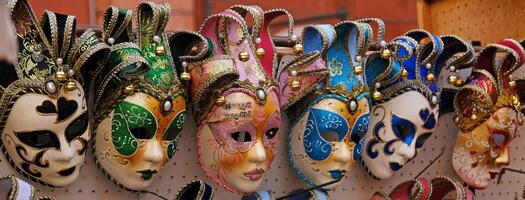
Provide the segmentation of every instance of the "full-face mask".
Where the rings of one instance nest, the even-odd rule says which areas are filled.
[[[311,185],[318,185],[343,178],[354,162],[353,158],[354,146],[365,133],[368,126],[368,118],[369,106],[368,89],[362,76],[363,72],[362,59],[367,51],[370,40],[370,25],[358,22],[346,21],[335,26],[325,25],[307,26],[303,31],[301,40],[304,50],[295,59],[280,67],[277,73],[281,95],[281,109],[285,110],[290,120],[288,143],[288,158],[293,169],[302,180]],[[328,189],[336,187],[339,183],[335,183],[324,188]]]
[[[409,32],[390,43],[383,42],[381,51],[375,52],[368,57],[365,72],[367,82],[372,89],[372,107],[370,113],[370,121],[368,131],[363,141],[363,149],[361,157],[362,163],[369,174],[376,179],[387,179],[417,155],[417,150],[421,148],[435,129],[438,120],[441,89],[436,80],[442,68],[447,68],[454,65],[463,65],[472,61],[473,57],[473,48],[455,36],[445,36],[441,38],[422,30],[416,30]],[[450,59],[454,54],[462,54],[456,58]]]
[[[197,126],[197,146],[200,164],[207,176],[214,180],[229,191],[245,194],[255,192],[262,183],[277,150],[278,136],[281,120],[279,105],[278,90],[271,78],[261,64],[264,58],[272,56],[276,59],[276,53],[270,36],[261,34],[269,34],[267,25],[275,17],[289,14],[283,10],[273,10],[266,12],[255,6],[235,6],[230,9],[208,17],[202,24],[200,31],[207,39],[198,42],[187,49],[206,49],[208,53],[206,60],[199,62],[185,62],[184,64],[191,75],[191,95],[193,103],[193,113]],[[244,19],[246,12],[254,16],[255,23],[250,32]],[[273,59],[266,61],[267,70],[272,71]],[[270,48],[267,52],[262,46]]]
[[[0,72],[1,76],[0,80],[2,100],[1,113],[2,132],[1,137],[2,149],[11,165],[22,175],[34,181],[45,185],[58,187],[70,184],[77,179],[80,169],[84,162],[84,158],[91,135],[85,89],[91,72],[98,67],[107,51],[107,46],[98,39],[93,31],[88,30],[79,38],[75,40],[76,22],[75,17],[46,11],[41,22],[37,22],[32,10],[26,0],[7,1],[8,9],[13,19],[19,45],[18,56],[18,64],[13,67],[3,67]]]
[[[181,64],[177,55],[170,48],[177,44],[173,38],[168,38],[164,30],[169,18],[171,10],[168,4],[164,3],[159,4],[148,2],[139,4],[137,11],[138,26],[136,43],[131,42],[134,37],[131,26],[132,12],[128,10],[111,7],[106,10],[104,19],[103,36],[104,41],[111,45],[111,53],[105,66],[98,70],[94,84],[96,86],[93,107],[95,114],[95,138],[93,144],[93,155],[97,164],[107,177],[119,186],[130,191],[144,191],[153,181],[154,177],[169,160],[173,158],[180,134],[184,124],[186,112],[185,90],[179,78],[176,66]]]
[[[520,106],[525,97],[524,93],[525,85],[522,80],[512,80],[510,74],[523,64],[525,60],[523,47],[515,40],[507,39],[495,44],[488,45],[480,51],[479,56],[471,74],[457,93],[454,99],[454,108],[456,115],[454,119],[459,129],[453,153],[452,162],[454,169],[461,179],[473,188],[482,189],[486,188],[499,172],[502,166],[510,164],[509,151],[509,143],[519,134],[518,127],[523,124],[523,115]],[[501,61],[496,62],[496,53],[504,54]]]

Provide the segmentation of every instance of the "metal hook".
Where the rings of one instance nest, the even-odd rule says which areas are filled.
[[[314,186],[310,188],[306,189],[301,189],[294,192],[283,197],[276,198],[275,200],[284,200],[289,198],[290,197],[294,196],[307,192],[324,187],[338,182],[342,180],[342,178],[338,179],[336,179],[336,180],[321,184],[321,185]]]
[[[497,184],[499,185],[501,181],[501,179],[503,175],[507,171],[515,172],[516,173],[525,174],[525,171],[522,171],[520,168],[519,170],[505,167],[501,168],[499,173],[498,175]]]

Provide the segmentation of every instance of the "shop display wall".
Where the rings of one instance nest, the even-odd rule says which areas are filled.
[[[378,181],[373,179],[356,163],[338,188],[329,192],[331,199],[341,200],[346,199],[369,199],[372,193],[379,191],[387,192],[404,180],[413,178],[424,168],[444,149],[444,154],[422,174],[423,177],[450,176],[457,178],[451,164],[453,146],[454,146],[457,129],[452,120],[453,116],[451,113],[442,116],[439,120],[438,126],[432,137],[426,143],[415,159],[411,161],[404,167],[391,179]],[[188,118],[174,159],[170,160],[160,173],[155,176],[156,180],[150,188],[150,191],[157,193],[169,199],[173,199],[178,190],[187,182],[194,179],[201,179],[212,185],[215,190],[215,199],[221,200],[240,199],[240,195],[230,193],[205,176],[198,163],[194,136],[195,128],[190,117]],[[37,189],[37,195],[51,195],[59,199],[106,199],[120,200],[151,199],[160,199],[152,194],[141,194],[131,193],[121,189],[105,178],[95,165],[92,157],[89,153],[83,168],[77,181],[71,185],[63,188],[50,188],[34,184]],[[286,146],[288,119],[283,119],[280,135],[280,149],[267,175],[261,190],[272,190],[275,197],[283,196],[293,189],[304,186],[288,165]],[[513,199],[516,192],[521,192],[525,184],[525,175],[507,172],[498,186],[494,180],[488,189],[475,191],[478,199],[486,200],[493,199]],[[510,168],[520,169],[525,167],[525,127],[520,127],[522,135],[517,137],[511,144],[511,163]],[[6,161],[3,153],[0,157],[0,174],[12,173],[19,176]],[[516,77],[525,77],[525,69],[516,72]],[[445,82],[446,74],[441,74],[440,82]]]

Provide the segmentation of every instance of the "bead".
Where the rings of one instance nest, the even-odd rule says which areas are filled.
[[[292,70],[291,73],[291,75],[295,77],[296,75],[297,77],[298,72],[296,70]]]
[[[124,88],[124,93],[127,95],[133,94],[134,93],[136,89],[134,85],[131,84],[127,86]]]
[[[47,92],[51,94],[55,94],[57,91],[57,85],[52,81],[47,81],[45,85],[45,88],[46,92]]]
[[[250,58],[250,57],[249,53],[245,51],[241,51],[238,56],[240,58],[238,59],[244,62],[248,61]]]
[[[155,53],[157,56],[161,56],[165,54],[165,49],[163,45],[160,45],[155,48]]]
[[[454,118],[454,122],[455,124],[459,124],[460,123],[460,119],[459,116],[455,116]]]
[[[258,44],[262,43],[261,42],[261,37],[260,39],[259,37],[255,39],[255,43]]]
[[[450,65],[449,70],[453,72],[457,70],[456,69],[455,66],[451,66]]]
[[[437,96],[433,95],[432,94],[431,101],[433,105],[436,105],[438,103],[438,99]]]
[[[374,86],[376,87],[374,88],[378,88],[381,87],[381,83],[377,82],[376,82]]]
[[[455,75],[450,75],[448,78],[448,82],[449,84],[453,84],[454,85],[458,79],[459,78]]]
[[[381,57],[384,59],[389,59],[391,56],[391,52],[388,48],[384,48],[386,49],[383,49],[381,53]]]
[[[355,100],[351,100],[349,103],[349,107],[351,112],[355,112],[357,108],[357,102]]]
[[[291,39],[293,42],[297,41],[298,38],[297,35],[293,35],[292,34]]]
[[[387,42],[383,40],[380,42],[380,46],[385,47],[387,44]]]
[[[429,73],[428,75],[427,73],[426,80],[429,82],[433,82],[435,80],[435,76],[431,73]]]
[[[67,78],[65,72],[60,70],[59,72],[58,70],[55,74],[55,78],[59,81],[65,81]]]
[[[77,86],[75,82],[73,81],[68,81],[65,86],[65,89],[68,91],[72,91],[77,89]]]
[[[292,90],[296,91],[300,89],[301,87],[301,83],[298,81],[297,80],[293,80],[292,83]]]
[[[407,78],[408,76],[408,71],[405,69],[403,69],[401,73],[401,75],[403,78]]]
[[[359,75],[363,73],[363,67],[360,65],[356,66],[354,68],[354,75]]]
[[[259,101],[265,101],[266,99],[266,92],[261,88],[257,88],[256,91],[256,95]]]
[[[189,64],[185,61],[184,61],[181,63],[182,67],[187,67],[188,65]]]
[[[111,45],[113,45],[115,41],[115,39],[111,37],[109,38],[108,38],[107,42]]]
[[[257,52],[255,52],[257,57],[260,58],[264,57],[265,53],[265,50],[262,48],[257,48],[256,51]]]
[[[302,53],[303,51],[303,45],[301,44],[295,44],[293,48],[293,53],[298,54]]]
[[[197,46],[193,46],[190,51],[191,51],[191,55],[196,55],[198,53],[199,47]]]
[[[476,120],[477,119],[477,115],[476,114],[472,114],[470,118],[473,120]]]
[[[180,77],[181,79],[186,81],[191,80],[191,75],[187,72],[182,72]]]
[[[518,125],[521,125],[519,126],[523,125],[523,121],[524,123],[523,119],[519,118],[518,121]]]
[[[355,60],[358,62],[361,62],[362,61],[362,57],[360,56],[356,56]]]
[[[376,90],[374,91],[372,96],[374,100],[381,100],[382,99],[382,95],[381,92],[380,92]]]
[[[428,63],[425,65],[426,69],[431,69],[432,65],[429,63]]]
[[[154,35],[153,37],[153,41],[158,42],[162,39],[157,35]]]
[[[57,66],[58,65],[62,65],[63,63],[63,59],[61,58],[57,58],[56,61]]]
[[[167,100],[166,99],[163,103],[163,111],[165,112],[169,112],[171,110],[172,106],[172,105],[171,101]]]
[[[75,72],[73,69],[69,69],[67,73],[69,77],[70,76],[74,76]]]

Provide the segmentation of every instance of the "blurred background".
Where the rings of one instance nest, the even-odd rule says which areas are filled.
[[[282,8],[286,9],[293,15],[296,26],[296,35],[299,29],[306,24],[315,23],[326,23],[335,24],[345,19],[352,20],[368,17],[378,17],[384,20],[387,28],[386,39],[390,39],[405,32],[410,29],[417,28],[417,12],[415,0],[299,0],[163,0],[171,5],[172,9],[171,17],[167,29],[171,31],[182,29],[197,30],[201,23],[207,16],[221,11],[235,4],[258,5],[265,10],[276,8]],[[79,25],[100,26],[105,9],[110,5],[114,5],[120,7],[134,9],[141,0],[29,0],[39,19],[45,9],[65,14],[76,15]],[[287,27],[286,18],[276,19],[272,26],[273,31],[284,31]]]

